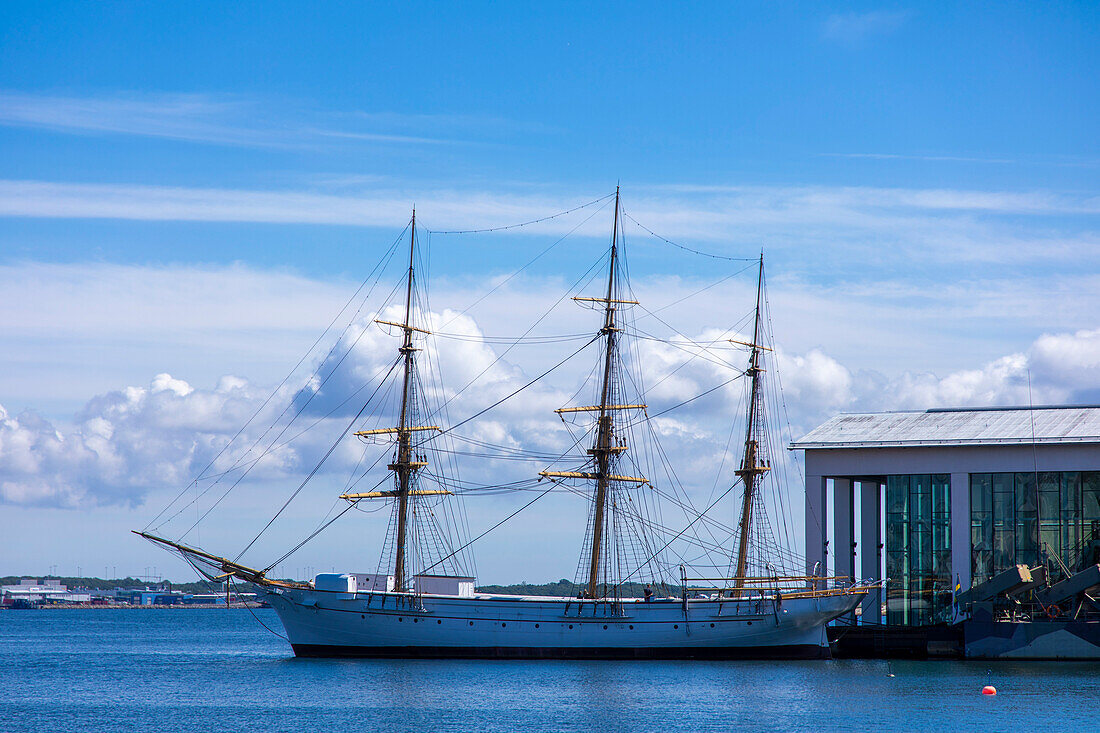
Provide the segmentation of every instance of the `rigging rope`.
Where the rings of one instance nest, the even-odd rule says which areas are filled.
[[[701,513],[660,548],[650,559],[654,559],[678,538],[682,535],[692,526],[701,519],[723,498],[738,484],[733,484],[721,494],[705,509]],[[644,566],[640,566],[623,578],[620,582],[624,582],[628,580]]]
[[[606,195],[589,202],[564,211],[537,219],[521,223],[488,228],[465,230],[434,230],[425,228],[429,233],[442,235],[461,234],[486,233],[514,229],[539,223],[563,216],[588,207],[612,197],[615,193],[610,193]]]
[[[713,254],[694,249],[674,242],[654,232],[643,225],[623,210],[621,215],[627,218],[642,229],[654,237],[670,245],[691,253],[702,256],[720,260],[744,262],[755,262],[756,258],[741,258],[718,255]]]
[[[376,390],[338,436],[325,454],[278,511],[236,557],[235,561],[240,559],[247,550],[251,548],[264,532],[268,529],[319,470],[353,426],[369,405],[378,389]],[[402,357],[399,357],[391,367],[390,372],[400,362]],[[380,388],[385,381],[379,383]]]
[[[344,509],[335,516],[330,519],[300,542],[289,551],[266,567],[262,572],[267,573],[280,563],[287,559],[298,550],[314,538],[349,511],[357,505],[358,501],[351,501]],[[388,476],[374,486],[376,488],[386,482]]]
[[[465,549],[521,512],[545,496],[557,487],[552,484],[548,489],[539,494],[531,500],[474,538],[469,541],[449,555],[443,558],[432,565],[420,571],[420,574],[425,574]]]
[[[236,469],[238,465],[214,476],[205,476],[206,473],[272,400],[330,331],[335,323],[351,304],[375,274],[389,262],[397,244],[409,228],[407,224],[375,266],[314,342],[295,365],[235,434],[180,493],[155,516],[147,524],[144,529],[147,530],[162,516],[193,486],[205,478],[219,479]],[[369,297],[377,283],[377,279],[364,298]],[[356,314],[362,310],[361,305]]]
[[[532,380],[485,408],[445,430],[431,436],[428,440],[434,440],[449,433],[476,418],[493,409],[514,396],[525,390],[567,362],[601,337],[603,334],[597,334],[584,345]]]

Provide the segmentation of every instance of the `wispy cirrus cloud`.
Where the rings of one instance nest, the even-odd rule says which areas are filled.
[[[1100,244],[1100,196],[1089,192],[1009,191],[821,186],[750,186],[662,185],[635,187],[625,202],[625,211],[662,236],[718,244],[720,250],[740,256],[766,242],[770,252],[797,254],[800,260],[835,269],[839,261],[859,262],[861,267],[897,268],[899,262],[917,263],[925,269],[952,263],[988,263],[1003,267],[1011,264],[1094,261],[1092,255]],[[334,188],[330,185],[264,190],[0,180],[0,217],[225,222],[391,227],[405,219],[414,199],[426,225],[433,229],[482,229],[544,218],[548,212],[568,210],[594,197],[543,187],[525,192],[448,188],[408,190],[392,182],[365,180]],[[599,216],[584,223],[580,215],[552,219],[512,232],[518,236],[575,233],[582,236],[606,236],[605,222]]]
[[[0,180],[0,216],[19,217],[258,222],[351,225],[393,225],[392,206],[405,208],[414,195],[442,228],[469,225],[488,227],[514,223],[519,218],[542,218],[549,211],[577,206],[585,196],[553,192],[522,194],[500,191],[447,188],[407,190],[389,185],[383,178],[367,176],[337,179],[344,186],[360,186],[357,192],[331,195],[312,188],[264,190],[57,182],[34,180]],[[778,214],[795,223],[804,217],[825,217],[828,211],[915,210],[949,210],[1030,215],[1100,215],[1100,196],[1084,193],[987,191],[958,189],[922,189],[834,186],[738,186],[670,184],[636,187],[632,200],[634,209],[669,221],[673,211],[683,211],[682,220],[704,225],[696,234],[708,237],[726,236],[724,231],[707,231],[706,223],[736,222],[769,219]],[[672,233],[686,234],[682,226]]]
[[[870,37],[885,35],[893,32],[903,25],[912,15],[911,11],[901,10],[899,11],[882,11],[839,13],[829,15],[822,28],[822,37],[827,40],[842,43],[855,43]]]
[[[114,134],[233,146],[284,148],[317,146],[335,140],[416,145],[461,142],[448,135],[446,120],[436,120],[435,129],[440,135],[419,133],[432,118],[428,116],[373,116],[358,114],[329,115],[293,107],[288,115],[284,104],[278,112],[260,100],[234,95],[187,94],[115,94],[96,96],[70,96],[8,91],[0,93],[0,125],[78,134]],[[256,120],[270,120],[270,124],[257,124]]]
[[[1013,159],[972,157],[951,155],[923,155],[876,153],[820,153],[820,157],[827,157],[857,159],[886,160],[910,160],[936,162],[956,162],[977,163],[1010,164],[1019,162]]]

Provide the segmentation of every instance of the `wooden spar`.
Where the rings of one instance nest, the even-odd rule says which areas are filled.
[[[579,302],[596,302],[608,304],[630,304],[635,305],[639,304],[638,301],[630,300],[622,300],[607,298],[583,297],[573,297],[572,300]]]
[[[227,578],[231,576],[243,580],[261,585],[269,585],[283,587],[303,587],[299,584],[267,579],[265,570],[258,570],[210,553],[142,531],[132,530],[132,533],[175,551],[186,557],[189,555],[206,561],[222,570],[223,574],[219,579]]]
[[[367,436],[389,434],[397,434],[402,430],[398,428],[382,428],[380,429],[374,429],[359,431],[352,434],[356,436]],[[414,426],[405,428],[406,432],[427,431],[432,430],[441,431],[440,426]]]
[[[431,334],[431,332],[427,330],[419,328],[396,322],[377,319],[373,321],[378,324],[393,326],[408,329],[425,334]]]
[[[631,404],[627,405],[605,405],[583,406],[554,409],[555,414],[561,414],[583,412],[603,412],[615,410],[638,409],[646,409],[648,405],[642,404]]]
[[[356,500],[370,498],[394,497],[399,495],[397,491],[374,491],[370,492],[354,493],[340,495],[339,498],[347,500]],[[412,496],[454,495],[451,491],[445,490],[415,490],[408,493]]]
[[[600,479],[599,473],[567,471],[541,471],[539,475],[545,477],[580,478],[596,480]],[[639,483],[648,483],[648,479],[641,477],[628,476],[613,474],[607,474],[602,477],[608,481],[615,481]]]
[[[727,341],[731,343],[750,347],[767,351],[772,351],[772,349],[768,347],[761,345],[742,341],[733,339],[727,339]]]
[[[397,461],[388,467],[396,473],[397,481],[398,514],[395,545],[396,549],[394,590],[405,591],[406,537],[409,493],[412,473],[419,468],[411,465],[411,452],[408,408],[413,376],[413,358],[414,350],[412,342],[414,329],[411,324],[411,304],[414,274],[415,234],[415,212],[414,208],[411,223],[409,258],[404,321],[402,325],[404,332],[403,344],[399,351],[404,357],[404,374],[399,422],[397,429],[398,442]]]
[[[736,473],[741,479],[744,487],[742,508],[739,526],[739,541],[734,582],[736,590],[743,588],[747,565],[752,514],[752,506],[759,477],[769,469],[759,464],[758,454],[759,444],[756,434],[759,428],[761,391],[760,386],[760,376],[763,371],[760,367],[761,347],[759,343],[761,320],[761,302],[763,278],[763,254],[761,253],[759,266],[758,283],[753,337],[751,344],[750,366],[747,372],[751,377],[751,382],[746,434],[745,449],[741,467]]]
[[[613,361],[615,346],[615,305],[613,301],[617,250],[618,225],[620,201],[619,188],[617,185],[616,192],[607,292],[605,300],[605,320],[603,331],[606,336],[605,357],[598,417],[596,443],[594,447],[596,491],[588,586],[587,591],[590,598],[596,598],[601,556],[601,545],[608,492],[612,439],[612,419],[608,409],[611,391]]]

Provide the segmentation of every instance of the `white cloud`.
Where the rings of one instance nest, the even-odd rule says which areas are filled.
[[[765,187],[661,186],[639,187],[625,202],[625,210],[652,230],[677,240],[703,242],[721,254],[743,256],[756,250],[759,242],[768,242],[769,254],[784,257],[799,271],[843,272],[843,263],[858,261],[866,273],[880,268],[894,272],[902,261],[926,271],[940,271],[952,265],[986,263],[999,267],[1028,263],[1081,262],[1100,245],[1094,221],[1100,213],[1100,198],[1078,193],[829,187]],[[333,193],[331,188],[253,190],[2,180],[0,184],[0,216],[73,219],[87,218],[150,221],[256,222],[285,224],[344,225],[391,228],[403,222],[415,198],[422,223],[435,230],[499,227],[542,218],[549,211],[562,211],[583,204],[587,198],[545,190],[518,195],[513,191],[463,189],[409,190],[377,183]],[[509,232],[513,236],[575,234],[579,237],[606,237],[605,217],[586,218],[596,211],[594,207]],[[627,220],[625,229],[642,248],[667,248]]]
[[[1083,330],[1073,333],[1045,334],[1036,339],[1025,352],[1010,354],[991,361],[978,368],[953,371],[941,377],[931,372],[906,372],[888,381],[877,375],[861,375],[863,382],[857,385],[856,400],[860,409],[923,409],[940,407],[995,406],[1041,404],[1078,404],[1095,400],[1100,379],[1100,330]]]
[[[815,348],[802,355],[788,355],[784,350],[777,353],[781,371],[784,391],[791,402],[799,405],[801,412],[818,413],[840,411],[851,405],[855,398],[853,375],[848,369],[820,349]]]
[[[1070,334],[1045,334],[1036,341],[1028,351],[1028,361],[1035,375],[1052,388],[1059,391],[1054,396],[1067,399],[1089,400],[1100,403],[1100,329],[1094,330],[1083,330]]]
[[[87,402],[69,426],[56,425],[31,411],[12,417],[0,406],[0,501],[30,505],[73,506],[138,503],[151,491],[183,488],[213,460],[205,475],[216,476],[227,470],[236,471],[222,484],[224,489],[256,460],[249,478],[269,480],[308,471],[371,395],[370,421],[359,421],[358,428],[387,427],[397,421],[394,409],[399,380],[390,379],[385,390],[375,391],[394,363],[400,341],[370,315],[353,322],[322,359],[320,352],[307,365],[315,375],[292,375],[274,394],[239,377],[222,377],[213,389],[199,389],[166,373],[155,375],[148,387],[128,387],[98,395]],[[424,402],[421,416],[448,400],[451,415],[471,415],[524,384],[528,379],[519,368],[498,357],[481,339],[481,332],[471,318],[446,311],[427,315],[427,324],[446,323],[448,340],[441,349],[433,342],[421,343],[418,398]],[[521,401],[494,411],[491,422],[462,432],[475,438],[542,450],[567,447],[562,429],[552,411],[569,397],[541,384],[525,391]],[[346,471],[362,457],[362,445],[348,440],[327,464],[327,470]],[[446,374],[446,390],[434,389],[433,373]],[[379,314],[384,321],[399,318],[396,307]],[[490,481],[494,466],[472,472]],[[225,453],[221,453],[243,424],[247,426]],[[468,382],[476,387],[458,392]]]
[[[911,11],[871,11],[862,13],[856,12],[831,14],[826,20],[822,29],[822,34],[825,39],[843,43],[854,43],[872,36],[886,35],[895,31],[911,17]]]
[[[225,377],[212,389],[199,389],[168,374],[157,374],[147,387],[128,387],[89,399],[70,426],[58,426],[29,411],[14,417],[0,407],[0,500],[9,504],[64,506],[140,503],[151,490],[182,488],[212,460],[269,395],[240,377]],[[781,425],[788,416],[796,429],[807,429],[840,409],[920,409],[945,406],[1028,404],[1028,370],[1035,403],[1072,401],[1094,389],[1100,369],[1100,330],[1043,335],[1026,352],[1004,356],[976,369],[961,370],[939,377],[930,373],[906,372],[890,380],[871,372],[854,373],[818,348],[800,355],[777,351],[789,415],[774,416]],[[309,469],[355,410],[338,410],[339,419],[331,417],[339,399],[365,384],[372,388],[394,357],[394,340],[366,318],[351,328],[317,371],[324,376],[347,350],[349,358],[319,392],[331,396],[311,403],[296,426],[282,434],[292,395],[291,386],[281,389],[231,449],[214,463],[211,475],[254,460],[269,443],[276,447],[254,470],[252,478],[286,477]],[[530,379],[515,364],[497,360],[493,349],[477,338],[481,331],[470,318],[445,312],[432,317],[436,321],[450,321],[449,331],[465,338],[431,346],[423,353],[423,368],[434,360],[448,380],[448,391],[423,393],[430,404],[452,397],[451,415],[472,415]],[[742,385],[737,384],[657,419],[655,427],[682,479],[691,485],[706,485],[743,400]],[[551,451],[566,449],[571,442],[551,410],[569,403],[581,374],[576,372],[555,383],[539,384],[462,431],[463,435],[530,450]],[[650,410],[654,413],[730,378],[730,369],[657,345],[641,352],[647,381],[654,385]],[[464,474],[486,483],[532,475],[538,465],[507,466],[498,461],[469,459]],[[344,473],[359,460],[362,448],[352,440],[327,466]],[[395,417],[383,408],[369,426],[386,426]],[[489,370],[474,388],[455,397],[456,389]],[[695,335],[695,342],[716,342],[719,331]],[[301,427],[322,422],[316,434],[300,434]]]
[[[262,400],[261,394],[242,380],[226,377],[214,390],[198,390],[167,374],[158,374],[148,387],[129,387],[90,399],[70,428],[59,427],[29,411],[13,417],[0,405],[0,500],[8,503],[70,507],[103,504],[134,504],[150,489],[184,486],[246,420]]]
[[[212,384],[225,372],[244,374],[259,384],[276,384],[354,291],[355,284],[237,266],[220,267],[27,264],[0,265],[0,369],[5,376],[0,402],[11,408],[37,407],[58,420],[75,412],[88,396],[147,381],[151,374],[167,371],[193,384]],[[943,281],[931,286],[893,280],[826,285],[780,274],[772,280],[769,292],[776,336],[794,354],[824,353],[855,374],[870,370],[890,379],[906,371],[932,370],[940,374],[961,371],[1019,350],[1045,332],[1070,332],[1093,324],[1100,305],[1100,276],[1085,274],[1035,278],[1022,269],[1017,277]],[[637,277],[633,290],[643,304],[673,325],[690,326],[697,338],[713,338],[749,313],[753,295],[749,274],[701,291],[713,282],[689,278]],[[569,286],[557,279],[520,276],[468,312],[480,330],[494,336],[520,334],[547,311]],[[654,398],[672,402],[716,377],[718,365],[698,360],[662,382],[647,377]],[[598,318],[565,300],[532,335],[576,334],[597,326]],[[433,283],[433,303],[448,313],[464,310],[485,292],[461,280],[440,279]],[[567,343],[524,346],[507,357],[532,375],[563,356]],[[675,369],[690,355],[681,348],[642,341],[638,347],[652,369]],[[450,314],[431,328],[473,338],[469,322],[447,324]],[[376,328],[365,342],[387,353],[393,339]],[[639,310],[639,328],[664,333],[660,324]],[[795,383],[787,386],[809,400],[809,386]],[[465,376],[479,361],[449,367]],[[829,402],[816,391],[813,399],[840,409],[844,400]],[[730,364],[743,356],[729,352]],[[831,393],[844,394],[839,382]]]
[[[0,369],[5,375],[0,422],[0,499],[11,512],[38,512],[40,507],[113,507],[140,526],[201,470],[242,425],[345,301],[355,285],[237,266],[221,268],[17,264],[0,267]],[[768,292],[787,411],[772,409],[776,425],[792,424],[771,450],[773,464],[797,497],[797,474],[784,444],[841,410],[922,409],[937,406],[1027,403],[1029,369],[1034,403],[1099,402],[1100,330],[1096,330],[1098,280],[1086,273],[1058,278],[956,281],[931,289],[894,281],[825,286],[775,276]],[[455,398],[438,422],[453,425],[521,386],[585,341],[548,342],[518,347],[494,364],[504,347],[482,336],[516,335],[553,305],[568,287],[560,281],[519,276],[467,312],[483,291],[451,277],[433,281],[433,311],[418,320],[439,335],[420,356],[444,375],[446,392],[426,392],[437,403],[486,370],[485,377]],[[678,347],[642,339],[630,353],[643,367],[652,415],[723,382],[745,365],[746,353],[722,339],[748,339],[745,328],[755,293],[750,271],[719,286],[686,277],[636,277],[632,293],[662,320],[682,326],[678,334],[638,307],[631,313],[645,332],[673,338]],[[240,516],[259,526],[321,456],[371,390],[326,418],[345,396],[375,379],[396,357],[397,338],[362,315],[339,342],[328,364],[350,347],[348,359],[285,437],[318,420],[318,427],[272,453],[204,526],[203,539],[230,546],[241,540]],[[729,485],[731,462],[715,477],[728,439],[739,445],[744,383],[737,381],[656,419],[655,430],[681,482],[703,502],[712,485]],[[530,450],[563,452],[575,437],[552,411],[566,405],[591,404],[594,389],[581,387],[595,359],[595,348],[459,431],[464,437]],[[345,440],[295,506],[294,518],[271,528],[271,553],[301,540],[304,524],[319,524],[365,449]],[[455,455],[462,479],[489,484],[534,476],[546,461],[517,462]],[[595,331],[601,319],[566,299],[531,335],[552,336]],[[291,379],[213,471],[226,469],[288,405],[306,373]],[[513,500],[501,498],[478,505],[475,527]],[[716,343],[715,359],[692,358],[691,342]],[[48,412],[23,409],[55,397],[63,389],[68,397]],[[337,334],[330,334],[303,368],[316,367]],[[640,471],[668,489],[668,478],[642,465]],[[394,415],[382,409],[371,426],[384,427]],[[369,462],[386,454],[381,445],[366,447]],[[483,448],[456,440],[451,448],[477,453]],[[570,537],[556,550],[572,552],[578,539]],[[218,379],[227,371],[248,376]],[[382,318],[401,320],[391,308]],[[344,546],[323,545],[333,554]]]
[[[408,134],[395,134],[362,128],[361,122],[379,121],[390,129],[408,129],[413,125],[422,126],[425,120],[414,117],[345,115],[341,119],[350,125],[343,129],[324,127],[308,123],[309,114],[297,111],[298,120],[258,127],[255,121],[274,118],[271,106],[240,96],[197,94],[122,94],[82,97],[8,91],[0,93],[0,125],[85,134],[119,134],[223,145],[278,148],[316,146],[331,138],[377,143],[418,144],[444,144],[445,139]],[[285,102],[278,107],[285,114]]]

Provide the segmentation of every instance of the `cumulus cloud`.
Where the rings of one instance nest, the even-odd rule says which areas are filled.
[[[290,363],[301,354],[289,351],[312,341],[307,325],[326,322],[343,301],[333,283],[242,269],[91,267],[33,265],[0,267],[0,299],[13,307],[0,310],[0,340],[17,346],[0,355],[8,380],[7,408],[0,419],[0,500],[10,504],[68,506],[141,503],[153,490],[182,488],[211,461],[271,393],[280,376],[270,365]],[[1034,403],[1100,402],[1100,330],[1053,329],[1024,348],[1002,348],[1013,340],[1003,334],[980,349],[969,332],[943,333],[946,317],[988,335],[983,318],[1002,318],[1005,334],[1046,321],[1089,323],[1092,288],[1087,281],[1033,292],[1001,283],[938,289],[933,299],[883,283],[864,283],[840,296],[780,280],[770,289],[779,342],[773,355],[783,382],[787,418],[795,439],[837,411],[1028,403],[1028,373]],[[417,317],[436,336],[418,338],[427,414],[438,424],[455,424],[519,388],[586,341],[542,342],[509,351],[484,334],[516,334],[562,298],[560,282],[519,278],[503,285],[481,311],[460,308],[478,297],[452,282],[432,291],[439,308]],[[746,365],[747,353],[726,338],[750,339],[742,330],[753,292],[746,281],[700,291],[698,281],[638,277],[633,291],[646,308],[634,313],[641,335],[662,333],[668,341],[636,340],[626,354],[642,375],[652,415],[726,382]],[[289,444],[281,439],[249,477],[288,479],[312,468],[397,358],[398,332],[372,319],[399,321],[403,314],[391,308],[355,320],[328,354],[315,353],[304,364],[317,375],[300,374],[281,388],[210,473],[227,470],[262,436],[265,427],[302,409],[302,416],[285,438],[299,436],[298,426],[318,425]],[[589,377],[597,347],[460,429],[464,438],[551,453],[567,450],[580,429],[555,417],[553,409],[596,399]],[[686,485],[712,485],[715,467],[744,404],[744,380],[736,380],[661,417],[654,429]],[[137,333],[148,351],[126,362],[154,365],[128,381],[141,387],[87,389],[63,414],[12,408],[18,394],[33,408],[40,394],[56,394],[54,383],[82,386],[86,364],[74,370],[71,354],[93,344],[129,345]],[[471,457],[457,460],[464,478],[489,483],[533,476],[543,465]],[[537,335],[575,334],[600,325],[566,300],[560,310],[552,310]],[[348,473],[363,455],[363,445],[347,440],[325,464],[330,477]],[[209,361],[248,351],[250,378],[218,377]],[[375,428],[393,424],[393,394],[369,409]],[[693,330],[665,331],[650,315],[672,323],[697,325]],[[165,359],[180,336],[188,360]],[[18,354],[36,353],[34,373],[24,370]],[[43,343],[66,344],[52,363]],[[59,305],[67,300],[100,304],[92,310]],[[11,390],[15,377],[44,391]],[[989,288],[1012,291],[1014,298],[987,298]],[[258,443],[267,445],[282,427]]]
[[[184,487],[201,472],[207,482],[229,470],[226,486],[247,471],[251,479],[292,476],[309,470],[369,398],[369,422],[361,421],[355,428],[387,427],[395,423],[399,381],[392,379],[382,386],[394,363],[399,342],[373,315],[354,321],[324,356],[314,360],[315,372],[296,390],[292,378],[272,393],[240,377],[224,376],[213,389],[200,389],[167,373],[157,374],[147,387],[129,387],[92,397],[68,426],[56,425],[30,410],[14,417],[0,406],[0,502],[70,507],[100,504],[137,504],[152,490]],[[522,370],[502,359],[480,338],[480,331],[471,318],[447,311],[428,315],[428,322],[445,323],[450,339],[442,349],[432,340],[420,344],[418,392],[422,418],[444,423],[444,415],[430,412],[447,402],[450,415],[471,415],[528,381]],[[541,385],[525,391],[522,403],[498,408],[491,419],[464,432],[471,438],[547,450],[566,446],[563,429],[551,411],[568,398],[553,388]],[[362,458],[363,446],[347,440],[325,468],[344,472]],[[437,385],[431,374],[446,374],[445,383]],[[384,321],[398,317],[388,310],[379,314]],[[488,477],[492,469],[478,472]]]
[[[1100,330],[1081,330],[1073,333],[1046,334],[1037,339],[1026,352],[1007,355],[987,363],[980,368],[956,371],[941,377],[929,372],[907,372],[889,382],[879,395],[866,390],[860,399],[863,404],[881,409],[923,409],[937,407],[1080,403],[1095,400],[1098,395],[1097,386],[1100,382]]]
[[[0,500],[10,503],[70,507],[84,505],[137,503],[149,489],[184,485],[217,453],[263,401],[261,393],[242,379],[227,376],[212,390],[195,390],[191,385],[168,374],[158,374],[147,387],[129,387],[92,398],[68,428],[56,426],[30,410],[14,417],[0,406]]]
[[[211,389],[200,389],[168,374],[157,374],[146,387],[130,387],[91,398],[68,427],[56,425],[29,410],[15,417],[0,407],[0,500],[12,504],[64,506],[139,503],[151,489],[183,487],[213,460],[210,475],[256,459],[260,451],[246,452],[268,425],[278,423],[291,407],[307,407],[302,396],[313,391],[319,398],[308,406],[304,426],[331,418],[336,411],[342,419],[299,442],[282,441],[252,470],[254,479],[289,475],[309,469],[347,418],[348,409],[337,409],[336,397],[376,383],[392,360],[395,340],[368,318],[357,322],[319,365],[319,374],[333,373],[332,362],[343,361],[337,377],[308,384],[296,397],[285,387],[260,409],[271,393],[238,377],[225,377]],[[837,411],[848,409],[920,409],[945,406],[1027,404],[1029,370],[1033,402],[1076,402],[1091,395],[1100,373],[1100,330],[1043,335],[1026,351],[996,359],[979,368],[945,374],[908,372],[891,379],[869,372],[854,373],[818,348],[799,355],[777,350],[786,403],[793,425],[807,428]],[[529,376],[476,337],[481,332],[471,318],[443,312],[432,319],[450,323],[449,332],[468,336],[424,357],[425,364],[435,359],[450,378],[445,389],[426,395],[435,405],[450,398],[455,415],[470,415],[525,383]],[[654,426],[674,463],[681,463],[688,480],[702,480],[737,417],[743,384],[732,384],[704,400],[657,419]],[[474,439],[535,450],[568,448],[569,437],[551,410],[570,402],[570,390],[551,384],[537,386],[463,432]],[[647,379],[653,386],[651,412],[681,401],[731,378],[731,369],[686,350],[655,343],[640,351]],[[503,480],[508,471],[530,475],[532,466],[503,468],[484,461],[470,471],[479,478]],[[344,471],[362,455],[354,441],[329,467]],[[230,451],[214,459],[259,408],[261,413]],[[722,333],[708,330],[689,340],[695,343],[714,343]],[[489,388],[457,391],[481,375]],[[394,418],[383,410],[377,417],[380,425]],[[319,396],[331,392],[327,402]]]

